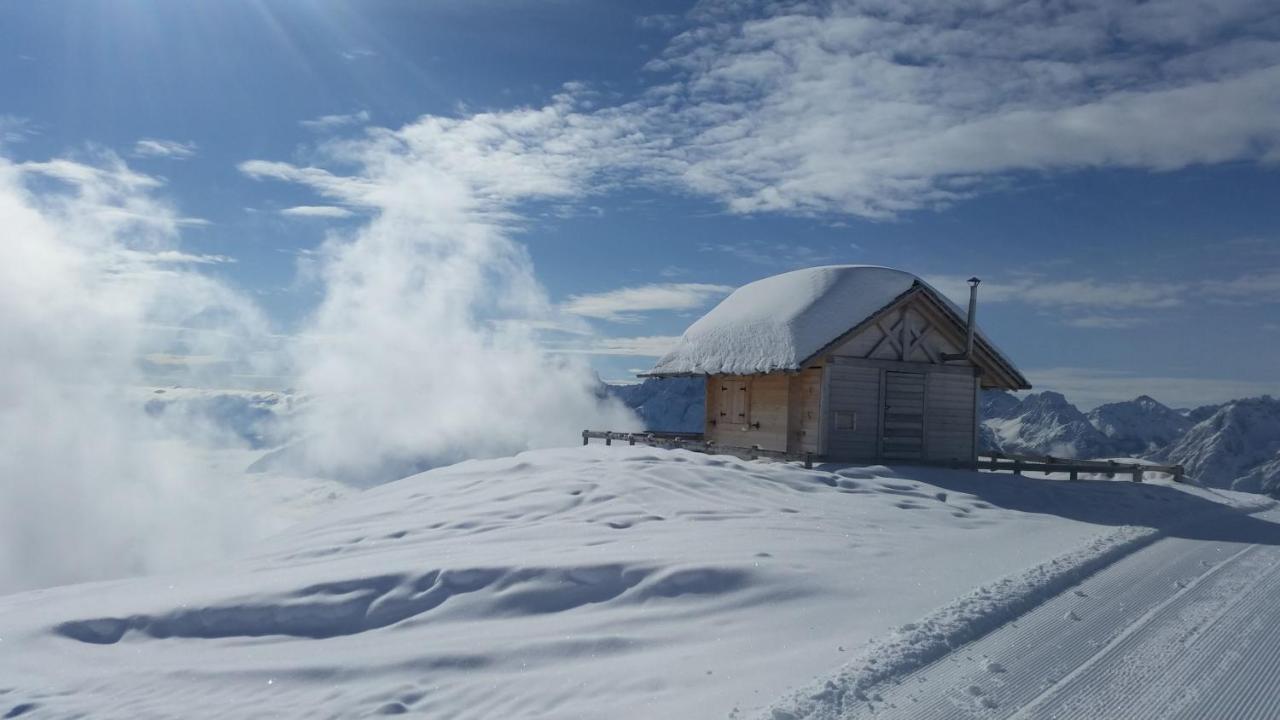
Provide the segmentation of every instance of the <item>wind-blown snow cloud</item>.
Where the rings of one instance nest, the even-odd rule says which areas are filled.
[[[704,2],[692,13],[693,27],[678,36],[650,69],[674,75],[674,82],[652,89],[643,103],[659,112],[679,152],[680,178],[692,190],[718,197],[737,212],[848,213],[874,218],[943,205],[979,192],[1013,173],[1116,167],[1160,170],[1237,160],[1280,161],[1280,29],[1270,2],[1246,0],[1209,6],[1191,1],[1047,3],[845,0],[833,2]]]
[[[242,356],[266,327],[250,302],[190,268],[222,259],[183,253],[175,247],[181,216],[152,194],[160,181],[133,171],[112,154],[84,162],[69,160],[16,164],[0,158],[0,334],[3,368],[0,378],[0,592],[161,569],[216,555],[256,534],[258,519],[246,499],[229,495],[230,488],[188,454],[172,449],[172,431],[145,415],[141,401],[126,390],[146,383],[137,363],[144,354],[179,349],[156,339],[152,327],[177,328],[164,336],[190,355]],[[186,326],[220,329],[194,337],[177,337]]]
[[[195,143],[151,138],[145,138],[137,141],[133,148],[132,154],[137,157],[156,158],[185,159],[194,157],[197,147]]]
[[[598,396],[595,378],[585,365],[545,354],[534,335],[536,328],[554,322],[557,312],[536,280],[526,251],[507,236],[519,204],[586,195],[597,169],[590,149],[611,139],[602,131],[566,132],[573,111],[564,97],[549,107],[455,118],[426,117],[399,129],[374,129],[362,138],[326,144],[321,151],[337,165],[358,169],[348,176],[323,168],[264,161],[243,162],[240,169],[253,178],[301,183],[326,198],[373,211],[368,222],[348,232],[333,234],[311,261],[316,264],[324,300],[306,324],[296,358],[299,388],[317,399],[302,420],[307,442],[301,461],[323,472],[366,482],[427,465],[571,442],[584,427],[638,428],[637,420],[622,406]]]
[[[734,289],[730,286],[700,283],[664,283],[622,288],[600,293],[571,296],[562,306],[564,311],[570,314],[616,322],[636,322],[642,319],[641,313],[660,310],[687,310],[701,308],[711,299],[727,294]]]

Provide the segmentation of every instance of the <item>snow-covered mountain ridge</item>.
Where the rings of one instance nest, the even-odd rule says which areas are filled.
[[[989,450],[1085,458],[1135,457],[1185,466],[1189,476],[1209,486],[1280,495],[1280,400],[1268,396],[1234,400],[1213,408],[1205,406],[1185,415],[1143,394],[1134,400],[1104,405],[1084,414],[1055,392],[1032,393],[1020,400],[1006,393],[987,393],[983,400],[984,426],[993,432],[984,435]],[[1205,418],[1195,423],[1194,416]]]
[[[617,398],[640,415],[647,430],[700,433],[704,427],[705,381],[700,377],[678,377],[666,379],[651,378],[639,383],[626,385],[604,384],[604,391]]]
[[[1004,416],[984,413],[983,424],[993,431],[994,449],[1012,453],[1046,454],[1058,457],[1104,457],[1110,455],[1113,442],[1061,394],[1049,391],[1029,395],[1016,405],[1007,408]]]
[[[1173,442],[1151,453],[1152,459],[1183,464],[1190,475],[1209,485],[1274,495],[1280,494],[1280,400],[1265,396],[1227,402],[1206,419],[1190,428]]]
[[[1100,406],[1086,413],[1089,422],[1111,441],[1113,447],[1127,455],[1141,455],[1154,452],[1171,444],[1188,431],[1195,423],[1186,416],[1160,403],[1147,395],[1142,395],[1131,401],[1112,403]]]

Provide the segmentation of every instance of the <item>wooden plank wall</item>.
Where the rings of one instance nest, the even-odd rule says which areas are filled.
[[[767,375],[741,376],[713,375],[708,378],[707,402],[708,414],[705,436],[711,442],[738,447],[759,446],[763,449],[786,452],[788,440],[790,375],[781,373]],[[726,395],[729,391],[720,388],[734,388],[738,382],[747,382],[748,407],[746,424],[738,422],[732,417],[732,399]]]
[[[798,454],[808,453],[819,454],[822,417],[821,412],[822,368],[816,367],[806,369],[789,377],[789,417],[788,426],[789,432],[787,452]]]
[[[825,371],[829,373],[828,408],[824,411],[827,443],[823,453],[834,457],[861,458],[875,458],[878,454],[881,369],[837,364],[828,364]],[[835,424],[837,413],[853,413],[853,429],[837,429]]]
[[[926,459],[932,462],[970,462],[974,461],[975,397],[974,387],[977,378],[971,375],[943,373],[930,373],[927,378],[925,424],[925,449]]]

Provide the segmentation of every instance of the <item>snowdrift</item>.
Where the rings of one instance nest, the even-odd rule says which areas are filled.
[[[540,451],[437,469],[362,493],[268,541],[249,557],[176,575],[63,587],[0,598],[0,715],[122,717],[352,717],[409,712],[452,718],[722,717],[760,713],[779,697],[844,664],[869,642],[989,583],[1128,526],[1160,528],[1188,514],[1225,510],[1207,491],[1125,483],[1063,483],[956,471],[873,467],[799,467],[643,447],[594,447]]]

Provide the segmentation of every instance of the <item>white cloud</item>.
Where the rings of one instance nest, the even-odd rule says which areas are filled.
[[[1070,326],[1088,329],[1129,329],[1146,324],[1149,320],[1139,317],[1120,317],[1108,315],[1086,315],[1065,319],[1066,324]]]
[[[182,142],[178,141],[152,138],[145,138],[137,141],[133,147],[132,154],[137,157],[154,158],[187,159],[195,155],[198,146],[193,142]]]
[[[119,251],[120,257],[137,263],[161,265],[166,264],[175,264],[202,265],[235,263],[236,259],[230,256],[214,254],[195,254],[171,249],[148,251],[126,250]]]
[[[979,303],[1017,302],[1043,308],[1070,309],[1159,309],[1176,307],[1183,303],[1187,290],[1186,285],[1170,280],[1161,281],[1123,280],[1115,281],[1095,278],[1055,279],[1030,275],[1022,277],[989,279],[984,278],[979,286]],[[925,280],[959,304],[967,304],[969,293],[967,278],[960,276],[928,275]]]
[[[257,180],[275,180],[298,183],[308,186],[326,197],[351,204],[371,207],[376,204],[376,199],[371,196],[378,186],[362,178],[351,176],[340,176],[323,169],[312,167],[298,167],[288,163],[257,160],[250,160],[239,164],[238,169],[247,176]]]
[[[1234,278],[1203,281],[1201,285],[1204,293],[1212,299],[1248,304],[1263,304],[1280,303],[1280,270],[1263,270],[1244,274]]]
[[[979,303],[1018,303],[1033,307],[1062,313],[1064,322],[1074,327],[1121,329],[1148,323],[1151,318],[1132,314],[1124,315],[1125,311],[1160,311],[1182,307],[1189,302],[1209,301],[1247,305],[1280,304],[1280,271],[1261,269],[1233,277],[1201,280],[1184,280],[1167,276],[1159,280],[1086,278],[1050,278],[1045,276],[1027,275],[1010,278],[984,279],[979,288]],[[925,280],[963,307],[968,297],[967,279],[961,276],[929,275]]]
[[[291,207],[280,210],[280,214],[293,217],[326,218],[347,218],[353,216],[353,213],[348,209],[336,206],[317,206],[305,205]]]
[[[701,252],[729,255],[754,264],[777,268],[799,268],[831,263],[843,258],[829,251],[817,250],[811,247],[790,242],[767,243],[759,240],[712,243],[701,243],[697,249]]]
[[[660,357],[668,352],[680,338],[677,336],[639,336],[635,337],[618,337],[594,338],[588,341],[579,341],[557,344],[548,344],[548,349],[558,353],[613,356]]]
[[[651,69],[673,75],[675,82],[651,90],[643,102],[677,147],[678,176],[690,189],[721,198],[735,212],[850,213],[874,218],[943,205],[993,186],[990,179],[1021,171],[1063,171],[1089,167],[1119,167],[1160,170],[1237,160],[1276,162],[1280,154],[1280,30],[1265,20],[1273,10],[1267,0],[1244,0],[1206,8],[1194,0],[1141,3],[1086,2],[1070,4],[846,0],[828,3],[703,4],[692,14],[700,22],[680,35]]]
[[[313,119],[300,121],[302,126],[315,131],[327,131],[346,126],[366,124],[370,119],[370,114],[366,109],[353,113],[323,115]]]
[[[370,128],[363,137],[325,143],[326,156],[337,164],[358,165],[387,163],[377,171],[387,174],[407,173],[409,166],[418,174],[406,178],[412,188],[392,188],[366,174],[338,175],[325,168],[254,159],[238,165],[249,177],[300,183],[333,200],[352,206],[381,208],[407,191],[437,197],[433,207],[448,207],[495,223],[515,220],[510,208],[515,202],[574,200],[611,188],[622,170],[642,168],[649,174],[662,164],[660,152],[668,142],[645,135],[644,119],[618,108],[597,112],[586,111],[587,91],[577,89],[560,93],[546,107],[479,113],[459,118],[424,116],[401,129]]]
[[[682,16],[672,13],[657,13],[659,14],[644,15],[636,18],[636,23],[639,28],[646,30],[653,30],[667,32],[676,28],[682,23]]]
[[[396,132],[382,131],[330,148],[334,161],[375,148],[392,155],[423,152],[422,163],[467,183],[471,196],[491,208],[505,197],[573,200],[627,182],[679,188],[720,199],[732,212],[834,213],[879,218],[940,206],[1011,183],[1019,173],[1120,167],[1160,171],[1227,161],[1280,162],[1280,29],[1261,21],[1270,10],[1266,0],[1241,0],[1207,13],[1193,0],[1168,0],[1146,4],[1083,2],[1069,6],[963,2],[840,0],[828,3],[702,3],[688,15],[688,26],[650,67],[662,76],[636,100],[610,105],[580,84],[570,84],[545,107],[445,117],[428,116]],[[304,181],[331,198],[352,204],[377,201],[311,167],[244,167],[250,175]],[[769,262],[778,250],[749,243],[718,243],[749,262]],[[320,128],[368,120],[357,112],[307,121]],[[820,261],[792,251],[789,264]]]
[[[92,197],[113,197],[131,202],[123,202],[123,209],[156,202],[150,198],[131,196],[133,192],[160,187],[162,183],[155,178],[132,170],[118,158],[107,154],[97,166],[62,158],[41,162],[34,161],[18,164],[15,168],[23,172],[47,176],[79,187]]]
[[[0,114],[0,146],[22,142],[30,135],[35,134],[30,121],[26,118],[9,114]]]
[[[1214,378],[1197,378],[1143,375],[1137,372],[1125,372],[1088,368],[1058,367],[1027,370],[1026,375],[1036,391],[1053,390],[1064,393],[1072,403],[1086,410],[1105,403],[1132,399],[1141,394],[1147,394],[1172,407],[1192,407],[1265,394],[1280,395],[1280,380],[1263,381]]]
[[[65,158],[39,162],[27,162],[14,165],[15,171],[26,176],[43,176],[64,183],[75,191],[73,196],[78,215],[83,216],[85,222],[101,223],[103,232],[121,232],[125,230],[153,240],[173,236],[179,228],[210,225],[207,219],[180,216],[170,207],[147,193],[160,187],[163,183],[156,178],[133,170],[113,153],[95,153],[87,163]]]
[[[571,296],[562,306],[563,311],[571,314],[617,322],[635,322],[641,319],[638,313],[659,310],[685,310],[703,307],[710,299],[729,293],[734,289],[730,286],[700,283],[664,283],[622,288],[600,293]]]

